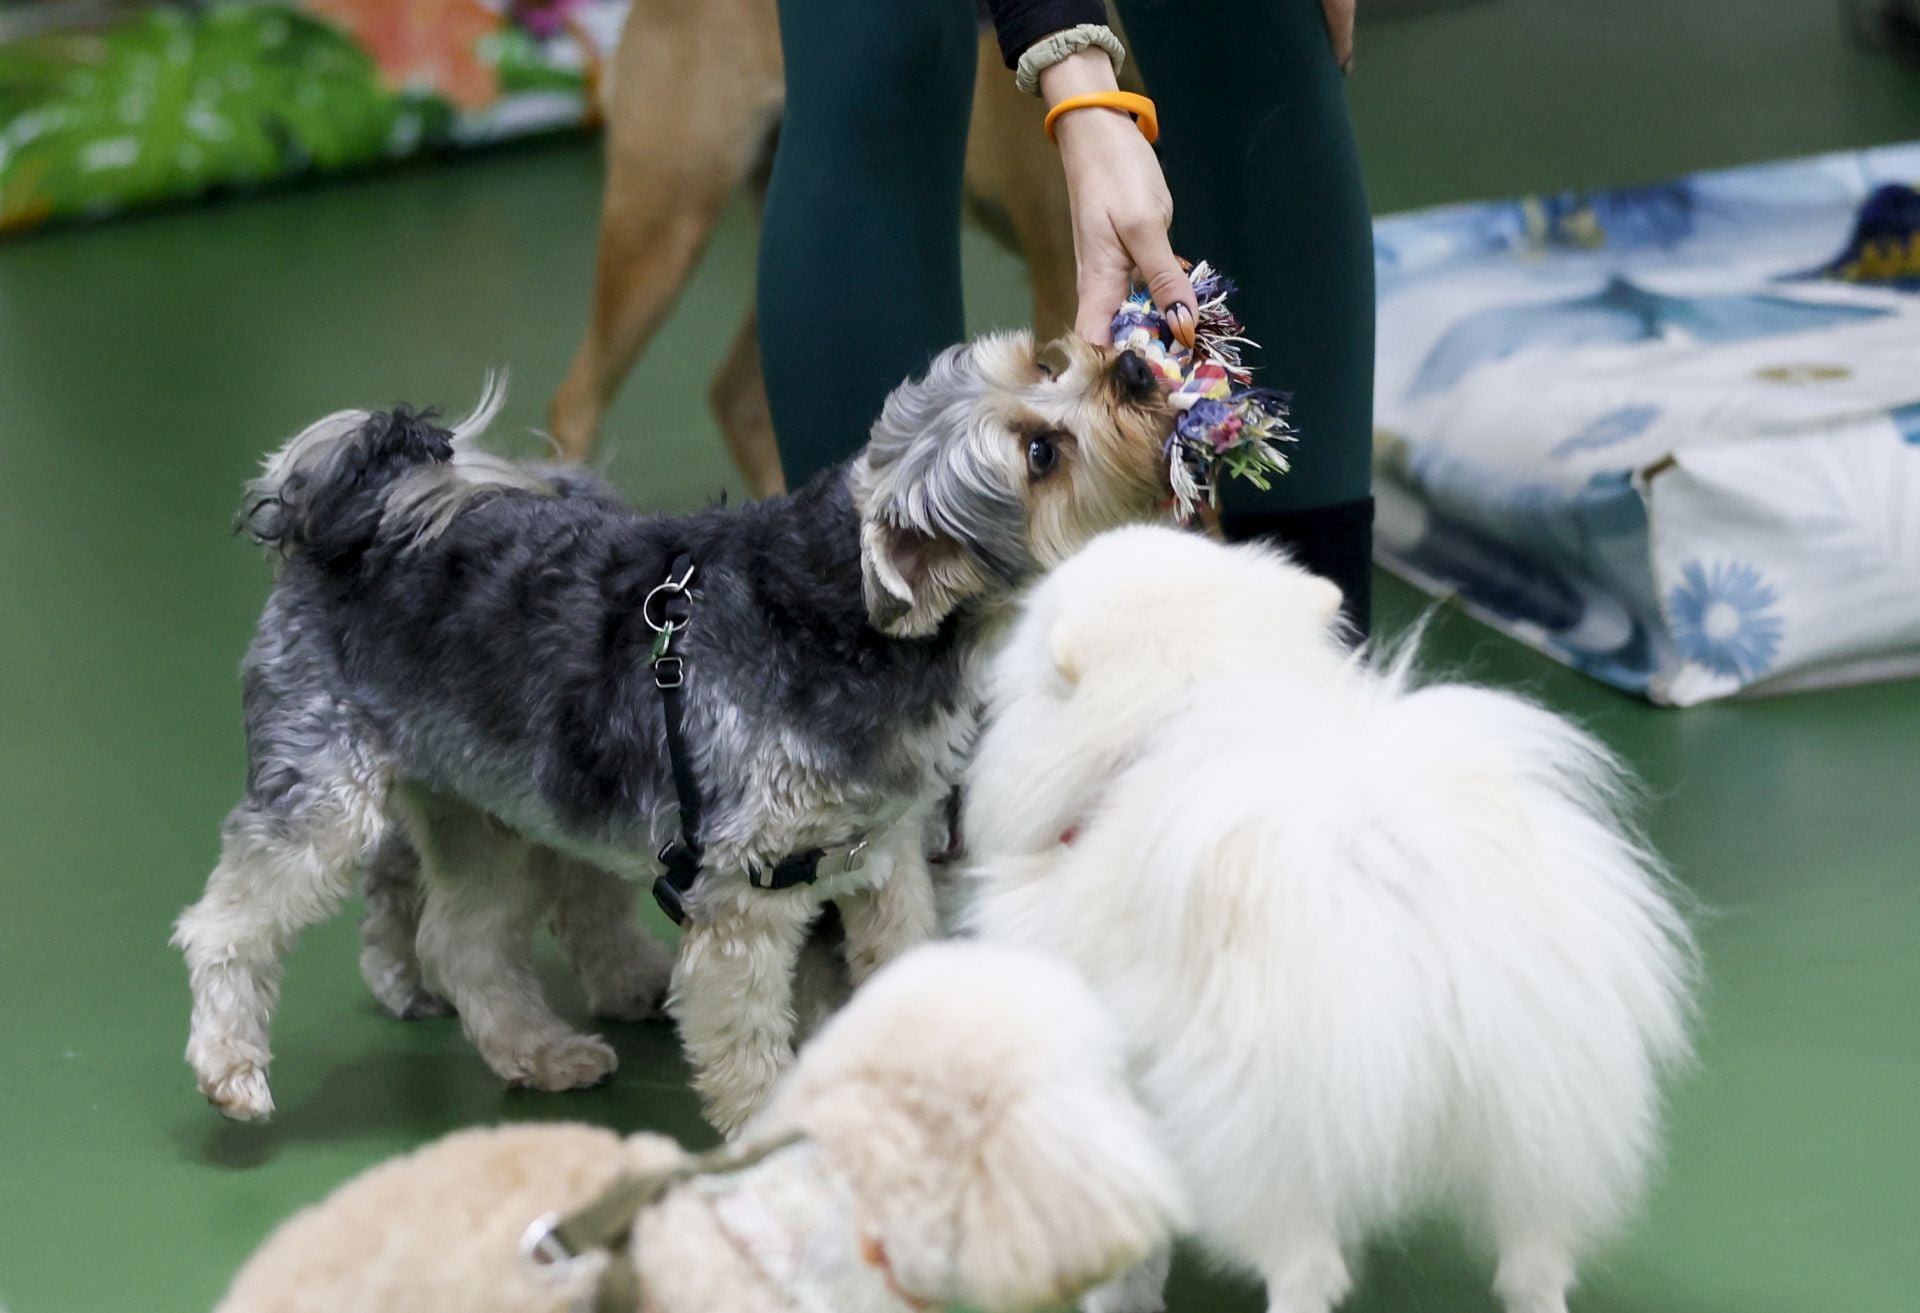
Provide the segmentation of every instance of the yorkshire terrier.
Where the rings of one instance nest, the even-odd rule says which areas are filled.
[[[657,1009],[665,986],[710,1121],[730,1134],[758,1109],[792,1058],[792,970],[809,926],[828,899],[838,906],[854,982],[935,930],[926,834],[972,730],[976,657],[1019,588],[1107,528],[1161,515],[1169,493],[1162,452],[1175,418],[1142,359],[1070,338],[1038,351],[1028,334],[1000,334],[947,351],[889,398],[862,452],[786,497],[682,516],[638,514],[581,477],[502,460],[475,445],[502,400],[497,389],[450,431],[408,411],[335,413],[291,439],[247,490],[240,527],[279,559],[276,580],[243,668],[248,775],[203,897],[182,915],[172,936],[188,963],[194,1004],[187,1056],[208,1099],[242,1121],[270,1113],[268,1024],[284,954],[299,931],[335,911],[359,869],[403,838],[420,856],[421,896],[401,897],[367,964],[390,1006],[425,987],[454,1007],[483,1058],[505,1080],[551,1091],[596,1083],[615,1069],[614,1051],[553,1013],[533,972],[531,934],[548,912],[597,1009],[630,1018]],[[655,882],[677,837],[698,855],[678,961],[635,929],[630,881]],[[699,833],[682,835],[675,757],[698,793]],[[678,685],[680,748],[669,749],[664,685]],[[810,882],[765,888],[804,854]],[[651,660],[661,624],[672,624],[670,669]]]

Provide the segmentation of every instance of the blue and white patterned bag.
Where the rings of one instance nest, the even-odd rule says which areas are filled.
[[[1608,682],[1669,704],[1920,673],[1920,193],[1920,144],[1700,175],[1653,187],[1448,208],[1386,219],[1376,227],[1381,314],[1376,449],[1379,558],[1432,591],[1453,593],[1494,626]]]

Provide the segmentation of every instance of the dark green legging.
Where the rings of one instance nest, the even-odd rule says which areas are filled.
[[[758,289],[762,353],[774,423],[789,481],[795,483],[858,448],[889,389],[963,334],[959,241],[965,139],[977,49],[975,0],[779,0],[789,98],[764,215]],[[1319,0],[1118,0],[1131,51],[1161,111],[1161,157],[1175,203],[1174,249],[1215,263],[1241,285],[1235,307],[1264,348],[1260,381],[1292,392],[1299,442],[1292,471],[1267,495],[1236,485],[1227,494],[1228,530],[1365,499],[1369,484],[1374,301],[1370,220],[1342,82],[1330,50]]]

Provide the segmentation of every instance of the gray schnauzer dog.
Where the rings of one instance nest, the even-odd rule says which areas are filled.
[[[240,523],[281,562],[243,672],[249,775],[204,894],[176,923],[194,994],[188,1059],[206,1096],[230,1118],[270,1113],[268,1026],[284,953],[300,931],[333,913],[363,866],[371,878],[364,971],[384,1003],[401,1014],[449,1002],[487,1063],[507,1081],[553,1091],[595,1083],[615,1068],[613,1050],[554,1015],[532,969],[532,933],[548,917],[599,1014],[640,1018],[668,998],[710,1120],[729,1134],[758,1109],[792,1058],[792,972],[809,926],[827,899],[839,907],[854,981],[936,930],[926,835],[972,729],[974,659],[1021,585],[1107,528],[1160,515],[1168,495],[1162,450],[1174,418],[1141,359],[1068,339],[1037,352],[1028,334],[1003,334],[949,350],[890,398],[862,453],[787,497],[684,516],[637,514],[587,478],[504,461],[474,445],[502,399],[492,387],[476,413],[448,431],[412,413],[341,412],[309,427],[273,456],[249,488]],[[632,883],[654,880],[679,868],[686,921],[678,960],[635,928]],[[698,799],[698,833],[682,835],[675,760]],[[660,627],[673,624],[670,662],[655,664]],[[419,855],[419,889],[403,876],[409,847]]]

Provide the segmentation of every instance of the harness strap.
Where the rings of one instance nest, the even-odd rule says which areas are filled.
[[[649,593],[642,607],[644,621],[657,632],[651,660],[655,682],[661,693],[669,764],[675,792],[680,831],[657,855],[666,870],[652,886],[656,902],[677,925],[685,922],[687,897],[698,879],[703,852],[699,838],[702,814],[701,797],[686,740],[684,698],[684,660],[671,652],[673,640],[691,621],[691,601],[688,588],[696,568],[690,554],[677,553],[669,568],[667,580]]]
[[[666,870],[653,884],[653,896],[664,913],[676,924],[685,924],[688,898],[698,879],[704,855],[700,837],[702,814],[701,795],[686,737],[684,695],[684,659],[672,652],[674,640],[691,622],[691,600],[688,589],[696,568],[691,555],[682,551],[673,558],[666,580],[649,592],[642,606],[643,619],[656,633],[651,659],[655,682],[661,693],[666,742],[679,819],[679,834],[662,847],[657,857]],[[813,849],[790,856],[769,869],[749,871],[749,882],[757,889],[777,891],[815,883],[826,849]],[[849,861],[865,846],[858,838],[851,846]]]
[[[674,778],[674,801],[680,812],[680,831],[659,850],[660,865],[666,868],[653,883],[653,899],[676,925],[686,925],[688,897],[699,880],[705,848],[701,847],[701,782],[693,772],[693,751],[687,747],[687,707],[685,703],[685,660],[674,653],[674,641],[693,619],[693,557],[682,551],[666,569],[666,579],[649,591],[638,612],[653,632],[653,682],[660,690],[660,713],[666,724],[666,765]],[[823,865],[838,859],[841,865],[828,873],[854,870],[869,842],[900,818],[899,812],[838,848],[809,848],[769,867],[747,871],[747,882],[757,889],[792,889],[819,880]]]

